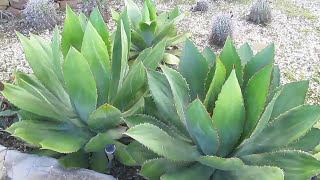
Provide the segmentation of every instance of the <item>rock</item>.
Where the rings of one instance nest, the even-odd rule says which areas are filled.
[[[0,0],[0,6],[9,6],[9,0]]]
[[[0,145],[0,152],[1,152],[7,149],[5,146]]]
[[[10,1],[10,5],[14,8],[19,9],[21,10],[25,8],[25,6],[28,1],[29,0],[8,0]]]
[[[22,16],[22,10],[11,7],[10,7],[6,10],[9,12],[13,15],[18,18],[21,18]]]
[[[0,178],[1,180],[6,179],[7,179],[6,169],[4,165],[4,162],[7,151],[5,150],[1,150],[0,155]]]
[[[17,151],[11,150],[6,153],[4,165],[6,169],[6,173],[9,179],[14,180],[57,180],[55,179],[64,180],[88,180],[86,179],[95,180],[116,180],[112,176],[99,173],[90,170],[84,169],[77,169],[69,170],[65,169],[60,165],[56,159],[44,156],[40,157],[36,155],[29,155]]]
[[[68,4],[70,8],[75,9],[78,7],[78,0],[68,0],[64,1],[60,1],[60,3],[59,1],[60,7],[61,10],[65,10],[66,9],[66,5]]]

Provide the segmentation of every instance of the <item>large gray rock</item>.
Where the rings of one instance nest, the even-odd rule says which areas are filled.
[[[20,9],[21,10],[25,8],[25,6],[29,0],[9,0],[11,6],[16,9]]]
[[[5,150],[6,152],[4,160],[4,167],[6,170],[6,174],[9,179],[14,180],[116,180],[111,176],[95,172],[90,170],[84,169],[67,170],[60,166],[60,165],[56,159],[47,157],[40,157],[36,155],[31,155],[12,150]],[[0,157],[1,159],[1,152]]]

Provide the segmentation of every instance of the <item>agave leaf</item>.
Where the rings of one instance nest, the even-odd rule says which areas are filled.
[[[161,68],[168,81],[170,85],[173,96],[174,103],[181,121],[186,127],[186,120],[185,113],[184,111],[189,104],[190,102],[189,88],[184,78],[176,71],[172,69],[165,66],[161,66]]]
[[[209,166],[215,169],[217,169],[227,171],[232,171],[240,169],[244,166],[244,163],[240,160],[242,159],[236,158],[224,158],[213,156],[201,156],[199,159],[199,161],[201,164]]]
[[[215,105],[216,100],[221,90],[226,78],[226,69],[224,65],[220,60],[219,57],[216,62],[216,67],[215,65],[216,70],[214,71],[214,75],[209,87],[209,88],[204,101],[204,105],[206,106],[209,113],[212,113]]]
[[[256,153],[270,152],[285,147],[292,142],[296,141],[301,137],[305,135],[320,118],[320,107],[314,106],[300,106],[293,109],[280,116],[272,122],[270,123],[262,130],[260,134],[252,138],[248,144],[243,147],[245,149],[241,155],[245,155],[249,154]]]
[[[200,155],[195,147],[185,142],[171,137],[166,132],[155,126],[147,123],[139,125],[129,129],[125,134],[131,137],[158,154],[163,156],[169,159],[176,160],[193,161],[197,160]],[[146,133],[149,136],[145,136]],[[158,141],[159,138],[162,141]]]
[[[223,157],[231,152],[234,147],[237,143],[239,139],[242,132],[245,120],[245,112],[242,95],[239,83],[238,83],[235,70],[233,70],[229,77],[223,86],[220,94],[219,94],[216,106],[213,112],[213,117],[219,136],[220,143],[221,145],[218,154],[219,156]]]
[[[188,135],[186,128],[183,123],[180,119],[176,109],[174,100],[173,99],[174,97],[170,88],[170,85],[164,74],[154,71],[150,70],[148,71],[147,71],[149,86],[152,96],[157,107],[162,118],[159,120],[163,120],[165,124],[170,126],[174,125],[173,127],[178,129],[178,130],[186,136]]]
[[[155,21],[157,17],[156,13],[156,9],[155,4],[152,0],[145,0],[145,2],[148,8],[149,12],[150,21]]]
[[[230,37],[228,37],[226,41],[222,51],[219,57],[222,63],[225,65],[226,69],[226,77],[228,78],[232,71],[235,65],[235,69],[238,81],[241,86],[243,81],[242,78],[242,71],[241,60],[233,43]]]
[[[308,132],[301,138],[300,139],[293,142],[286,147],[282,149],[291,150],[299,150],[307,152],[312,152],[320,143],[320,129],[316,128],[313,128]]]
[[[140,172],[142,175],[150,180],[159,180],[162,175],[168,172],[172,172],[174,171],[182,168],[188,164],[187,162],[179,161],[174,161],[164,158],[160,158],[158,159],[154,159],[146,161],[143,165]]]
[[[109,171],[109,165],[107,156],[104,151],[104,150],[101,151],[92,153],[92,156],[90,158],[90,169],[91,169],[98,172],[103,173],[108,173]]]
[[[153,42],[151,43],[153,44],[157,44],[162,41],[165,40],[167,40],[169,37],[170,33],[173,33],[175,28],[173,23],[167,25],[163,27],[161,28],[163,29],[159,29],[159,27],[155,37],[154,38]]]
[[[263,69],[258,72],[249,80],[248,85],[245,91],[244,96],[244,101],[246,109],[246,119],[245,124],[244,131],[242,135],[242,138],[247,138],[252,132],[256,126],[260,117],[264,110],[267,99],[271,77],[273,67],[272,65],[268,65]]]
[[[301,82],[296,82],[287,84],[283,86],[283,91],[277,101],[271,116],[271,121],[279,116],[284,113],[291,109],[304,104],[306,96],[308,90],[309,82],[307,81],[299,81]],[[277,92],[277,89],[273,92],[273,93]]]
[[[80,23],[83,31],[85,31],[88,21],[88,18],[84,15],[86,14],[80,13],[79,18]]]
[[[238,50],[238,53],[241,59],[242,64],[243,68],[252,58],[254,56],[253,51],[248,43],[244,43]]]
[[[142,12],[142,20],[143,22],[147,22],[151,21],[150,18],[149,10],[147,4],[145,0],[144,2]]]
[[[209,115],[204,106],[199,99],[197,99],[189,105],[186,111],[186,120],[189,133],[197,143],[200,147],[201,150],[207,155],[214,155],[217,151],[219,147],[219,138],[217,132],[215,128],[212,120]]]
[[[140,165],[141,165],[148,160],[156,158],[160,157],[159,156],[145,147],[140,143],[136,141],[134,141],[127,146],[127,150],[133,159]]]
[[[138,101],[144,93],[146,88],[147,77],[145,69],[142,63],[140,61],[140,63],[133,67],[129,72],[123,83],[122,87],[119,90],[114,100],[113,105],[124,111],[128,110],[131,107],[138,102]]]
[[[111,53],[112,51],[110,35],[109,31],[103,19],[103,18],[100,13],[98,8],[95,8],[91,14],[89,18],[90,21],[93,26],[101,37],[105,44],[105,47],[106,45],[108,51],[109,57],[111,57]]]
[[[138,47],[139,50],[143,50],[148,47],[148,45],[144,38],[138,33],[136,31],[132,31],[131,35],[132,37],[131,41],[132,41],[133,44]]]
[[[278,87],[280,86],[280,70],[278,66],[274,66],[273,71],[271,84],[270,91],[272,91]]]
[[[155,70],[157,68],[163,57],[164,51],[165,53],[166,42],[167,41],[163,40],[155,46],[152,50],[142,61],[146,69],[151,69]],[[139,62],[138,60],[137,63]],[[139,58],[138,59],[139,61]]]
[[[110,129],[120,124],[121,122],[121,111],[110,105],[106,104],[100,107],[91,114],[88,121],[88,126],[89,124],[90,129],[94,130],[98,132],[104,132],[108,129]]]
[[[71,100],[74,105],[75,110],[79,115],[82,121],[87,122],[90,115],[96,108],[97,102],[97,92],[96,83],[93,75],[90,69],[90,67],[83,55],[79,53],[75,48],[71,48],[68,54],[64,63],[63,68],[64,77],[69,93]]]
[[[157,28],[157,24],[156,21],[151,21],[153,22],[140,22],[139,24],[139,28],[141,32],[141,35],[147,44],[148,48],[149,47],[152,45],[152,41],[153,41],[155,37],[155,33]]]
[[[112,101],[112,97],[113,99],[117,93],[118,90],[124,79],[127,74],[128,69],[128,42],[126,33],[124,27],[123,21],[121,19],[118,23],[116,32],[115,33],[115,37],[112,56],[111,71],[111,82],[112,86],[110,86],[109,95],[109,101],[113,102]]]
[[[127,43],[128,48],[126,49],[130,50],[131,44],[131,27],[130,22],[127,11],[128,11],[127,8],[126,6],[121,14],[121,19],[123,23],[123,27],[125,31],[127,38],[127,39],[128,45]]]
[[[68,53],[71,46],[73,47],[79,51],[81,50],[81,48],[84,32],[81,25],[80,21],[77,15],[73,12],[69,6],[67,6],[66,12],[66,16],[64,25],[64,29],[62,33],[62,52],[65,58],[66,55],[67,57],[67,53]]]
[[[274,52],[274,44],[271,44],[253,57],[246,65],[244,68],[244,73],[243,77],[244,81],[243,85],[244,89],[245,89],[248,82],[254,74],[255,74],[262,68],[270,64],[273,64],[274,60],[275,53]]]
[[[215,172],[212,178],[212,180],[226,180],[224,179],[233,180],[256,180],[257,178],[260,180],[284,180],[284,176],[283,172],[280,168],[276,167],[266,166],[245,166],[242,168],[237,170],[231,171],[223,171],[219,170]]]
[[[185,40],[191,36],[191,34],[189,33],[182,33],[184,34],[180,34],[176,36],[169,39],[168,38],[167,45],[168,46],[172,46],[179,45],[177,44],[187,41]]]
[[[60,36],[58,27],[56,26],[54,30],[54,35],[53,37],[51,46],[52,50],[52,58],[51,58],[55,73],[60,81],[60,83],[63,85],[61,86],[65,86],[64,79],[63,80],[62,66],[61,66],[63,63],[63,56],[61,53],[60,40]]]
[[[79,151],[74,153],[68,154],[58,159],[59,162],[63,167],[67,169],[82,168],[88,168],[89,162],[89,158],[88,154],[82,151]]]
[[[216,63],[211,67],[210,68],[205,81],[205,94],[207,94],[210,87],[210,86],[215,74],[216,64]]]
[[[179,67],[179,71],[183,77],[184,77],[189,85],[191,92],[191,100],[192,100],[196,99],[199,95],[200,99],[204,99],[204,83],[209,69],[208,68],[208,64],[206,60],[197,49],[191,40],[187,39],[182,53],[180,62]]]
[[[30,154],[34,154],[40,156],[45,156],[55,158],[59,158],[62,154],[58,152],[51,150],[50,150],[35,149],[31,151]]]
[[[208,180],[214,171],[215,170],[207,166],[198,163],[189,167],[181,169],[171,173],[167,173],[161,176],[160,180],[176,180],[180,179],[187,180],[195,180],[193,179],[202,180]]]
[[[165,53],[164,52],[163,59],[166,64],[174,65],[178,65],[180,61],[180,59],[174,55],[173,54]]]
[[[103,40],[98,33],[94,28],[90,22],[89,21],[84,35],[83,42],[81,50],[82,55],[84,56],[88,63],[96,81],[98,97],[98,101],[97,105],[100,106],[108,102],[108,95],[110,83],[111,69],[110,65],[111,66],[107,48]]]
[[[128,17],[129,17],[131,22],[133,26],[133,29],[136,31],[140,30],[139,29],[139,24],[142,20],[142,16],[138,7],[134,1],[130,0],[127,1],[128,5],[127,3],[128,13]]]
[[[216,58],[216,55],[213,50],[208,47],[205,48],[205,50],[204,48],[202,52],[203,58],[204,56],[207,61],[209,66],[211,67],[215,64],[217,56]]]
[[[175,18],[180,14],[178,6],[174,8],[169,15],[169,19],[174,19]]]
[[[307,153],[300,151],[280,151],[276,152],[266,153],[260,154],[256,154],[240,157],[244,162],[249,165],[268,166],[276,166],[284,170],[284,175],[286,179],[295,180],[308,179],[313,176],[319,174],[320,170],[320,161],[319,161],[311,155]]]

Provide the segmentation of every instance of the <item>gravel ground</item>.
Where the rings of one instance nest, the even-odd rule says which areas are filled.
[[[259,51],[268,45],[274,42],[276,49],[276,62],[280,67],[282,76],[281,83],[286,83],[299,80],[310,80],[310,88],[308,98],[308,102],[312,104],[320,104],[320,75],[320,1],[316,0],[271,0],[272,14],[273,15],[272,22],[266,26],[260,26],[245,21],[252,5],[252,0],[238,0],[233,2],[229,2],[221,0],[214,1],[210,0],[210,7],[208,12],[204,13],[197,12],[193,13],[178,25],[179,31],[190,32],[192,33],[191,39],[194,41],[200,50],[209,45],[209,39],[212,19],[218,15],[231,12],[233,15],[233,40],[237,47],[240,47],[243,43],[247,42],[251,45],[255,52]],[[25,60],[21,46],[16,37],[11,33],[6,31],[6,25],[0,24],[0,30],[7,32],[0,34],[0,81],[12,81],[11,73],[16,70],[31,72],[30,68]],[[192,2],[184,0],[169,1],[161,0],[155,0],[158,11],[167,11],[171,10],[178,5],[181,11],[189,11],[193,4]],[[52,31],[44,31],[39,35],[49,41],[52,36]],[[113,9],[122,9],[124,2],[111,4]],[[221,50],[216,47],[212,47],[217,53]],[[110,28],[114,28],[114,23],[110,23]],[[143,0],[139,0],[140,6]]]

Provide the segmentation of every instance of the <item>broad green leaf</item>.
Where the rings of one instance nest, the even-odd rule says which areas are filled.
[[[243,63],[241,63],[243,67],[250,61],[253,56],[254,56],[253,51],[248,43],[244,43],[238,50],[238,53],[241,59],[241,62]]]
[[[174,19],[175,18],[180,14],[178,6],[174,8],[169,15],[169,19]]]
[[[121,120],[121,111],[116,108],[110,105],[106,104],[100,107],[91,114],[88,121],[88,124],[91,129],[96,131],[99,132],[104,132],[108,129],[110,129],[120,124]]]
[[[79,51],[81,50],[81,48],[84,32],[81,25],[80,21],[77,15],[73,12],[69,6],[67,6],[66,12],[66,16],[64,25],[64,29],[62,33],[62,52],[65,58],[66,55],[67,57],[67,53],[68,53],[71,46],[73,47]]]
[[[299,81],[301,82],[296,82],[287,84],[283,86],[283,90],[275,105],[275,107],[273,111],[271,116],[271,120],[275,119],[276,118],[282,114],[290,110],[291,109],[304,104],[306,96],[308,90],[309,82],[307,81]]]
[[[150,21],[155,21],[157,16],[156,14],[156,10],[155,3],[151,0],[145,0],[145,2],[148,8],[149,12]]]
[[[191,40],[187,39],[181,57],[179,67],[179,71],[181,74],[186,80],[189,85],[191,93],[191,100],[196,99],[199,95],[200,99],[204,99],[204,83],[209,69],[208,68],[208,64],[206,60],[197,49],[193,43],[192,44]]]
[[[40,156],[45,156],[55,158],[59,158],[62,154],[52,150],[45,150],[39,149],[35,149],[31,151],[30,154],[34,154]]]
[[[121,19],[123,23],[123,27],[125,31],[127,39],[128,45],[127,43],[128,48],[126,49],[130,50],[131,44],[131,27],[130,22],[127,11],[128,11],[126,6],[121,14]],[[121,21],[117,22],[120,23],[120,22]]]
[[[150,150],[145,147],[140,143],[136,141],[134,141],[127,146],[127,150],[133,159],[140,165],[141,165],[148,160],[156,158],[160,157],[159,156]]]
[[[156,70],[156,69],[161,61],[163,57],[165,50],[166,45],[166,41],[164,40],[162,41],[156,45],[148,55],[147,57],[142,60],[143,64],[145,67],[146,68]]]
[[[111,82],[112,86],[110,86],[109,95],[109,101],[111,100],[112,102],[112,98],[114,98],[117,93],[120,86],[121,86],[124,79],[127,74],[128,68],[128,42],[127,37],[122,20],[121,19],[118,23],[116,32],[115,33],[115,37],[112,56],[111,71]]]
[[[108,50],[109,57],[111,57],[111,53],[112,51],[110,35],[109,31],[103,19],[103,18],[100,13],[98,8],[95,8],[91,14],[89,18],[90,21],[93,26],[101,37],[105,44]]]
[[[171,37],[169,36],[172,32],[173,34],[175,30],[174,28],[174,24],[172,23],[170,24],[169,24],[164,27],[163,28],[163,29],[158,28],[158,30],[154,39],[152,43],[153,44],[157,44],[162,41],[165,40],[166,40]],[[175,34],[174,36],[176,36]]]
[[[177,45],[186,41],[186,39],[190,37],[192,35],[189,33],[182,33],[184,34],[180,34],[167,40],[167,46],[173,46]]]
[[[139,24],[139,28],[141,32],[141,35],[147,44],[148,48],[149,47],[151,46],[153,41],[155,37],[155,33],[157,28],[157,24],[156,21],[151,21],[153,22],[140,22]]]
[[[51,58],[54,69],[55,72],[63,87],[64,85],[65,87],[64,78],[63,80],[62,65],[61,67],[63,59],[61,58],[63,57],[61,53],[60,40],[60,36],[58,27],[56,26],[54,30],[54,35],[53,37],[51,46],[52,50],[52,58]]]
[[[272,122],[267,125],[261,132],[260,134],[254,137],[244,146],[241,155],[245,155],[255,153],[271,152],[287,146],[289,144],[297,140],[307,133],[312,127],[320,118],[320,107],[314,106],[300,106],[293,109],[280,116]]]
[[[209,66],[213,66],[214,62],[215,64],[216,58],[217,58],[215,53],[208,47],[205,48],[205,50],[204,48],[202,52],[203,58],[204,56],[207,61]]]
[[[270,91],[272,91],[278,87],[280,86],[280,70],[278,66],[274,66],[273,71],[271,84]]]
[[[166,132],[155,126],[147,123],[139,125],[129,129],[125,134],[131,137],[158,154],[163,156],[169,159],[176,160],[193,161],[197,160],[200,155],[195,147],[187,143],[177,139],[175,139],[168,135]],[[146,133],[149,136],[145,136]],[[161,141],[158,140],[161,139]]]
[[[154,159],[146,161],[143,165],[140,172],[142,175],[150,180],[159,180],[162,175],[168,172],[174,172],[174,171],[182,168],[187,165],[188,165],[188,163],[181,161],[174,161],[164,158],[160,158],[158,159]]]
[[[235,70],[239,84],[242,85],[243,80],[242,79],[242,69],[241,60],[233,43],[230,37],[228,37],[226,41],[222,51],[219,57],[223,64],[225,65],[226,69],[226,77],[228,78],[235,66]]]
[[[139,24],[142,20],[142,16],[138,7],[135,3],[134,1],[130,0],[127,1],[128,5],[127,3],[128,13],[128,17],[129,17],[135,31],[138,31],[139,27]]]
[[[173,54],[165,53],[164,52],[163,59],[166,64],[174,65],[178,65],[180,61],[180,59],[174,55]]]
[[[161,66],[161,68],[168,81],[170,85],[173,96],[174,103],[181,121],[186,127],[186,121],[185,112],[184,112],[187,106],[189,105],[190,101],[189,88],[184,78],[176,71],[172,69],[165,66]]]
[[[110,83],[111,69],[110,59],[109,59],[107,47],[106,47],[104,42],[98,33],[94,28],[90,22],[89,21],[84,35],[83,42],[81,50],[82,55],[84,56],[87,61],[94,76],[95,82],[96,80],[98,98],[97,103],[98,107],[108,102],[108,95]]]
[[[149,87],[151,93],[160,115],[162,116],[161,120],[167,125],[171,127],[176,128],[182,133],[187,136],[188,134],[186,128],[183,123],[180,119],[175,106],[174,104],[173,95],[168,81],[164,75],[160,73],[155,71],[150,70],[148,71],[147,71]]]
[[[194,179],[201,180],[208,180],[214,171],[215,170],[207,166],[198,163],[191,166],[171,173],[167,173],[161,176],[160,180],[196,180]]]
[[[109,161],[106,154],[105,154],[104,150],[98,152],[92,153],[92,156],[90,158],[90,169],[91,169],[98,172],[103,173],[108,173],[109,171],[109,165],[108,161]]]
[[[210,66],[209,73],[208,71],[207,76],[205,82],[205,94],[207,94],[210,87],[210,86],[215,74],[216,64],[214,64],[211,68]]]
[[[241,90],[237,79],[235,70],[233,70],[229,77],[223,86],[221,92],[218,97],[215,108],[213,112],[213,117],[219,136],[220,143],[221,145],[218,154],[219,156],[223,157],[231,152],[234,147],[237,143],[240,138],[241,133],[242,133],[245,120],[245,112]]]
[[[132,31],[131,34],[131,40],[134,45],[138,47],[137,48],[140,50],[143,50],[148,47],[147,43],[141,35],[135,31]]]
[[[221,59],[217,59],[214,74],[213,78],[211,82],[207,93],[204,101],[204,105],[205,105],[209,113],[212,113],[215,106],[216,101],[219,94],[225,81],[226,77],[226,69],[224,65],[220,60]]]
[[[246,111],[246,119],[244,129],[242,136],[243,139],[249,137],[252,132],[256,126],[260,117],[264,110],[267,99],[271,77],[273,67],[272,65],[268,65],[263,69],[258,72],[249,80],[248,85],[245,91],[244,96],[244,100]]]
[[[117,22],[119,20],[120,16],[120,14],[114,10],[112,9],[111,8],[111,12],[112,20],[113,20]]]
[[[307,153],[300,151],[280,151],[276,152],[266,153],[260,154],[256,154],[240,157],[244,162],[249,165],[268,166],[275,166],[283,169],[285,178],[292,180],[297,180],[308,179],[313,176],[319,174],[320,170],[320,161],[319,161],[311,155]]]
[[[86,153],[82,151],[79,151],[74,153],[68,154],[58,159],[59,162],[63,167],[67,169],[82,168],[88,168],[89,166],[89,155]]]
[[[273,64],[274,60],[275,52],[274,48],[274,44],[271,44],[253,57],[246,65],[244,68],[244,73],[243,78],[244,82],[243,85],[244,89],[245,89],[248,82],[254,74],[255,74],[262,68],[270,64]]]
[[[90,115],[96,108],[97,102],[97,92],[96,83],[93,75],[90,69],[90,67],[83,55],[79,53],[75,48],[71,48],[67,56],[63,65],[63,69],[64,77],[69,93],[72,102],[76,111],[79,115],[83,122],[87,122]]]
[[[113,139],[121,139],[123,137],[123,133],[127,130],[127,127],[123,126],[119,126],[115,127],[106,131],[106,132],[104,133]]]
[[[83,15],[82,11],[79,16],[79,20],[83,31],[85,31],[88,21],[88,19],[84,13]]]
[[[240,169],[244,166],[244,163],[240,160],[242,159],[234,158],[224,158],[213,156],[201,156],[199,159],[199,161],[201,164],[209,166],[215,169],[223,170],[228,171],[232,171]]]
[[[149,22],[150,20],[150,16],[148,7],[146,2],[145,0],[143,5],[142,12],[142,21],[145,22]]]
[[[207,155],[213,155],[217,152],[219,145],[219,138],[216,130],[212,120],[205,108],[204,106],[199,99],[197,99],[189,105],[186,111],[186,120],[189,133],[193,138],[203,152]]]
[[[287,147],[286,147],[282,149],[291,150],[299,150],[307,152],[312,152],[320,143],[320,129],[316,128],[312,128],[309,132],[307,132],[304,136],[297,140],[289,144]]]
[[[237,170],[231,171],[220,171],[220,170],[215,172],[211,180],[257,180],[257,178],[260,180],[284,180],[284,176],[283,171],[279,168],[278,167],[264,166],[260,167],[256,166],[245,166],[242,168]]]
[[[146,74],[145,69],[142,63],[140,61],[140,63],[133,67],[129,72],[123,83],[122,87],[119,90],[114,100],[113,105],[117,107],[121,110],[125,111],[129,109],[135,104],[136,104],[143,94],[145,93],[147,77]]]

